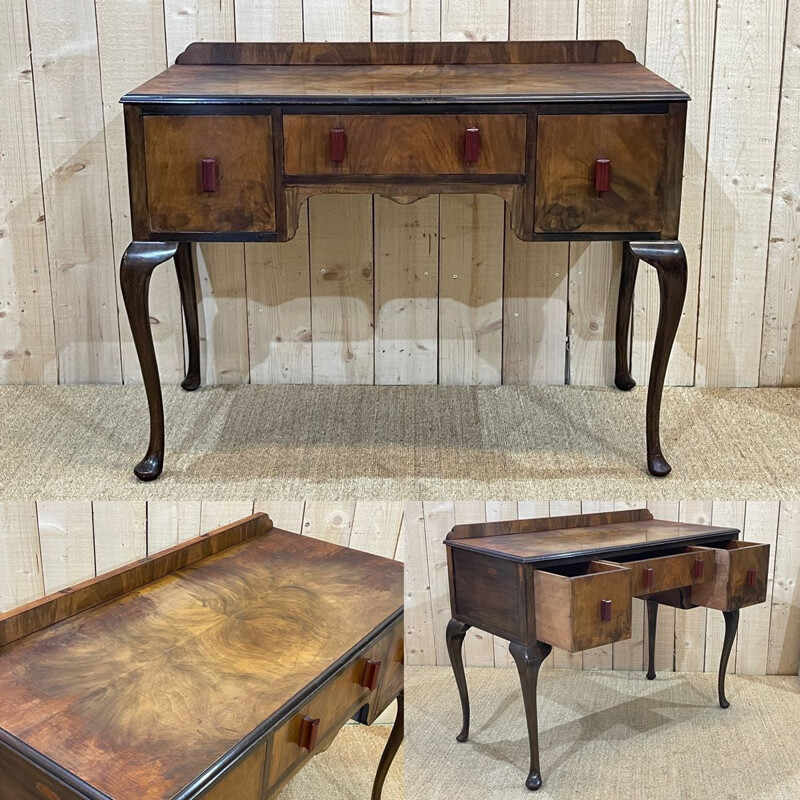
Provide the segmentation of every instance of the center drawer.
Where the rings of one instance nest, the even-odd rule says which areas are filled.
[[[429,114],[423,115],[362,114],[358,115],[293,115],[284,116],[284,167],[287,175],[393,175],[428,176],[466,174],[522,175],[525,171],[526,117],[518,114],[472,115]]]
[[[575,652],[626,639],[631,638],[631,570],[619,565],[596,561],[588,563],[534,570],[534,591],[536,634],[537,639],[568,651]]]

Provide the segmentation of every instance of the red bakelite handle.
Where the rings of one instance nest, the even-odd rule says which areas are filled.
[[[343,127],[335,127],[330,129],[330,157],[332,162],[337,163],[344,161],[346,154],[346,135]]]
[[[478,127],[469,127],[465,133],[465,161],[468,163],[475,163],[479,160],[481,140],[480,133]]]
[[[612,600],[601,600],[601,621],[611,621]]]
[[[381,663],[367,659],[365,664],[365,668],[360,685],[364,688],[374,691],[377,687],[379,674],[381,667]]]
[[[653,568],[645,568],[643,575],[643,584],[645,588],[653,587],[654,572]]]
[[[694,577],[698,579],[704,577],[704,560],[701,558],[697,558],[694,563]]]
[[[216,171],[216,161],[212,158],[203,158],[201,161],[202,185],[203,192],[212,193],[216,191],[217,174]]]
[[[320,719],[313,719],[306,715],[303,719],[301,723],[299,742],[299,746],[308,750],[312,750],[316,744]]]
[[[747,587],[754,587],[756,583],[757,570],[753,569],[749,569],[747,573]]]
[[[610,183],[610,159],[597,159],[595,169],[595,188],[598,193],[609,191]]]

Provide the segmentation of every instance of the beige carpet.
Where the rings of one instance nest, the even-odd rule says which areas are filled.
[[[462,744],[454,739],[461,726],[458,694],[449,667],[406,668],[407,725],[406,768],[406,800],[541,800],[554,799],[673,800],[677,797],[725,800],[796,800],[800,795],[800,680],[795,677],[728,676],[727,691],[731,706],[725,711],[716,704],[716,677],[708,674],[666,673],[649,682],[642,673],[543,670],[539,683],[540,748],[544,785],[535,795],[524,788],[529,762],[527,738],[518,677],[515,669],[467,669],[472,704],[471,740]]]
[[[266,497],[285,499],[379,498],[384,499],[747,499],[800,498],[800,389],[726,390],[668,389],[665,396],[662,437],[674,471],[667,479],[653,479],[646,473],[644,443],[644,388],[627,395],[615,390],[568,387],[417,387],[241,386],[208,388],[189,395],[176,387],[166,387],[167,461],[161,480],[144,486],[133,477],[132,466],[143,454],[147,439],[146,405],[142,387],[1,387],[0,490],[6,498],[219,499]]]
[[[328,750],[312,759],[287,785],[279,795],[280,800],[366,800],[370,797],[376,770],[386,742],[391,731],[391,725],[375,725],[368,727],[361,725],[346,725],[338,735]],[[400,800],[404,797],[403,788],[403,748],[401,747],[387,776],[381,800]]]

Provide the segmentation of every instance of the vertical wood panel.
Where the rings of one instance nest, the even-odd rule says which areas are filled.
[[[150,501],[147,505],[147,554],[151,555],[180,543],[196,537],[200,535],[201,501]]]
[[[34,502],[0,502],[0,575],[0,614],[44,595],[44,586],[36,511]]]
[[[353,518],[351,535],[349,544],[352,548],[388,558],[394,558],[401,529],[403,513],[402,503],[387,501],[358,501],[356,505]]]
[[[446,665],[450,664],[447,652],[445,632],[447,624],[451,618],[448,575],[446,553],[443,541],[455,523],[454,507],[452,501],[430,502],[423,502],[424,530],[426,541],[428,576],[431,598],[431,621],[433,632],[435,663],[439,665]]]
[[[440,23],[440,0],[372,0],[372,41],[435,41],[439,39]]]
[[[693,385],[694,373],[704,196],[716,10],[716,3],[696,3],[691,0],[650,0],[648,4],[647,27],[646,66],[687,92],[693,98],[688,104],[683,186],[680,225],[680,238],[687,256],[689,273],[687,292],[680,324],[665,380],[667,384]],[[659,310],[660,295],[655,271],[642,262],[635,291],[632,354],[632,374],[639,383],[647,384]]]
[[[309,536],[347,547],[350,545],[356,503],[352,502],[320,501],[314,501],[306,504],[302,533]]]
[[[374,247],[375,269],[375,384],[436,384],[438,379],[437,351],[438,319],[439,199],[435,197],[425,198],[408,205],[401,205],[385,198],[375,197],[375,240]]]
[[[469,40],[487,40],[494,41],[507,39],[509,23],[509,0],[441,0],[441,17],[442,41]]]
[[[201,506],[200,533],[207,533],[216,528],[249,515],[253,513],[253,501],[203,501]]]
[[[796,502],[781,502],[775,553],[772,605],[769,628],[769,643],[766,674],[797,674],[800,669],[800,504]]]
[[[236,28],[236,37],[238,41],[282,42],[303,41],[303,0],[234,0]]]
[[[122,380],[114,256],[112,244],[104,127],[94,0],[80,0],[67,4],[50,0],[28,4],[28,13],[48,241],[59,378],[60,383],[118,383]]]
[[[53,313],[36,120],[34,91],[25,0],[9,0],[0,18],[0,107],[4,110],[0,119],[0,258],[0,354],[0,383],[56,383],[58,379],[53,324]]]
[[[768,0],[759,4],[746,0],[731,0],[718,7],[708,156],[701,274],[696,383],[714,386],[754,386],[758,384],[766,268],[777,123],[777,114],[786,0]]]
[[[800,259],[797,254],[800,243],[800,189],[797,178],[800,173],[800,64],[800,2],[791,0],[788,10],[778,128],[778,136],[773,190],[761,356],[760,385],[800,385]]]
[[[39,533],[45,593],[49,594],[71,586],[96,575],[94,551],[94,535],[91,502],[54,502],[48,501],[37,504]]]
[[[120,97],[167,67],[163,0],[106,0],[96,4],[100,72],[102,83],[102,108],[105,131],[108,184],[111,212],[114,267],[118,265],[124,251],[131,241],[131,232],[124,125]],[[183,379],[184,358],[181,309],[174,264],[171,260],[154,270],[150,291],[150,314],[151,328],[162,382],[176,383]],[[117,287],[123,380],[127,383],[141,383],[141,373],[118,281]]]
[[[95,569],[97,574],[101,574],[147,556],[147,511],[145,502],[96,501],[92,504]]]
[[[437,664],[434,640],[434,629],[431,588],[428,566],[427,541],[425,530],[425,520],[422,501],[408,501],[403,504],[403,525],[402,536],[405,542],[405,604],[404,615],[406,664],[411,665]]]
[[[302,529],[305,506],[304,501],[281,501],[257,500],[254,504],[253,512],[264,512],[268,514],[273,523],[274,527],[296,533],[300,533]]]

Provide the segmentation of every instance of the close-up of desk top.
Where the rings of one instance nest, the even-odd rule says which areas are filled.
[[[448,537],[446,544],[451,547],[482,552],[517,561],[534,562],[558,560],[575,557],[596,558],[606,553],[623,551],[640,552],[673,544],[679,545],[686,540],[699,541],[709,540],[722,541],[738,537],[739,530],[733,528],[655,520],[647,510],[630,511],[626,520],[599,524],[595,521],[582,523],[580,517],[550,517],[545,522],[554,527],[536,530],[535,523],[543,524],[544,520],[517,520],[505,522],[456,526]]]
[[[269,729],[336,671],[341,662],[380,637],[402,615],[402,567],[400,563],[273,528],[266,514],[245,520],[246,539],[106,602],[15,640],[0,614],[0,641],[13,640],[0,651],[0,728],[114,800],[142,800],[173,797],[258,728]]]

